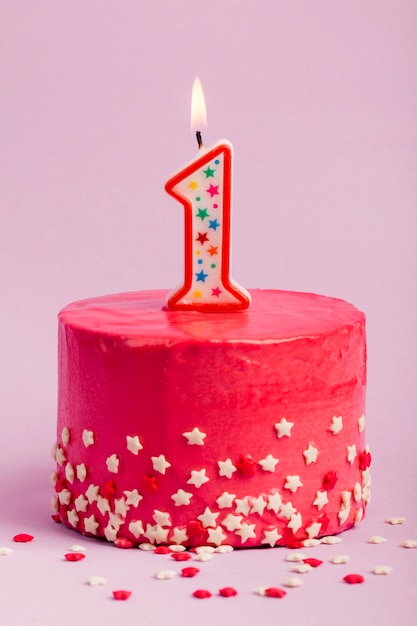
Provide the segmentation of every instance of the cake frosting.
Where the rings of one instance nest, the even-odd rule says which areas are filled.
[[[110,541],[125,540],[133,544],[230,545],[236,547],[293,545],[341,532],[360,521],[370,497],[370,454],[365,439],[365,402],[366,368],[365,316],[357,308],[342,300],[305,293],[253,290],[250,310],[209,314],[197,311],[170,311],[165,308],[166,291],[151,291],[112,295],[75,302],[59,313],[59,370],[58,435],[53,454],[58,466],[53,478],[56,494],[53,498],[54,512],[65,525],[85,534],[104,538]]]

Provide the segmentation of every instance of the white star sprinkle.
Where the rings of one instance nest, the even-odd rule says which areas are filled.
[[[191,484],[198,488],[209,481],[209,479],[206,475],[206,470],[204,467],[203,469],[196,471],[198,470],[192,470],[191,472],[191,476],[187,482],[187,484]]]
[[[381,536],[371,536],[367,541],[367,543],[374,544],[379,544],[384,543],[388,540],[387,539]]]
[[[88,505],[88,500],[84,497],[85,496],[81,494],[75,499],[74,503],[75,507],[78,512],[86,512]]]
[[[366,422],[365,415],[361,415],[358,420],[358,427],[359,433],[362,433],[364,431]]]
[[[59,502],[63,505],[69,505],[69,504],[71,500],[71,492],[66,489],[62,489],[58,494]]]
[[[138,539],[140,535],[143,535],[144,531],[144,529],[143,524],[141,520],[132,520],[129,524],[128,528],[132,535],[137,539]]]
[[[172,526],[171,516],[169,513],[165,512],[155,509],[154,512],[153,518],[156,523],[162,527],[168,527]]]
[[[91,586],[101,586],[105,584],[106,584],[107,580],[105,578],[97,576],[92,576],[87,580],[87,584],[88,584]]]
[[[362,495],[362,490],[361,486],[359,482],[356,482],[353,489],[353,496],[356,503],[360,502]]]
[[[56,450],[55,457],[57,463],[61,466],[63,466],[65,463],[66,462],[66,458],[64,450],[58,446]]]
[[[295,513],[291,516],[290,520],[287,525],[288,528],[292,529],[292,530],[295,535],[297,531],[301,528],[302,524],[302,518],[301,513]]]
[[[120,463],[118,456],[115,454],[111,454],[106,460],[106,462],[107,468],[109,472],[117,474],[119,470],[119,461]]]
[[[250,511],[250,513],[257,513],[261,516],[262,516],[267,503],[266,502],[263,497],[264,496],[260,496],[252,499],[252,505]]]
[[[347,461],[352,465],[357,455],[357,452],[356,445],[354,444],[350,446],[348,444],[347,449]]]
[[[58,513],[59,509],[59,501],[58,499],[54,494],[51,499],[51,504],[53,513]]]
[[[336,555],[329,561],[333,564],[346,564],[348,561],[349,563],[350,557],[347,555]]]
[[[139,493],[137,489],[135,489],[131,491],[125,491],[123,492],[126,497],[126,504],[134,506],[136,508],[141,500],[143,499],[143,496]]]
[[[321,523],[317,522],[313,522],[310,526],[306,527],[306,531],[309,537],[309,539],[313,539],[317,537],[320,531],[321,527]]]
[[[157,457],[151,457],[152,462],[154,471],[155,470],[162,474],[165,474],[167,468],[171,467],[171,463],[168,462],[163,454],[162,454]]]
[[[204,439],[207,435],[199,430],[196,426],[192,431],[188,432],[184,432],[183,435],[188,441],[186,442],[190,445],[198,445],[203,446],[204,444]]]
[[[363,516],[363,509],[361,508],[357,510],[355,514],[354,523],[355,526],[358,525],[361,520]]]
[[[99,527],[99,523],[96,520],[95,516],[91,515],[90,517],[86,517],[84,520],[84,524],[85,532],[88,533],[95,535],[97,534],[97,528]]]
[[[219,508],[231,508],[233,504],[234,499],[236,498],[236,494],[231,494],[227,492],[223,492],[221,496],[217,498],[216,503],[217,503]]]
[[[312,566],[307,563],[297,563],[297,564],[293,566],[292,571],[296,573],[300,573],[301,574],[310,572],[313,569]]]
[[[67,516],[69,522],[74,528],[77,526],[79,519],[79,517],[75,509],[71,509],[73,510],[68,511]]]
[[[233,532],[233,531],[241,528],[241,522],[243,518],[243,516],[230,513],[223,519],[221,523],[229,532]]]
[[[242,544],[246,542],[247,540],[252,538],[256,538],[255,528],[256,526],[255,524],[251,524],[243,523],[241,527],[241,528],[236,531],[236,534],[240,536]]]
[[[279,509],[280,508],[282,503],[282,499],[280,493],[276,492],[267,496],[268,500],[267,508],[268,510],[272,510],[275,514],[277,514]]]
[[[72,552],[86,552],[86,547],[82,545],[78,544],[73,544],[75,545],[70,546],[69,550]]]
[[[305,553],[293,552],[289,552],[286,556],[285,561],[290,562],[302,562],[303,560],[307,558],[307,556]]]
[[[91,504],[98,499],[99,488],[100,487],[93,484],[90,484],[85,494],[88,500],[89,504]]]
[[[279,459],[272,456],[272,454],[268,454],[265,458],[260,460],[259,463],[264,471],[274,472],[275,468],[279,461]]]
[[[70,464],[72,463],[67,463],[65,467],[65,476],[68,482],[69,482],[72,484],[73,484],[75,476],[75,473],[72,465]]]
[[[207,552],[203,552],[196,555],[195,559],[196,561],[205,562],[209,561],[213,559],[213,554]]]
[[[393,568],[389,566],[379,565],[380,566],[375,566],[372,570],[373,573],[377,575],[387,575],[391,573],[392,569]]]
[[[109,523],[118,531],[120,527],[124,524],[124,520],[119,514],[111,512],[109,512]]]
[[[409,540],[402,541],[400,545],[402,547],[409,549],[413,549],[417,548],[417,540],[411,539],[407,539]]]
[[[294,423],[287,421],[286,418],[282,418],[279,422],[275,424],[275,428],[277,432],[277,436],[278,438],[282,438],[283,436],[290,437],[291,435],[291,430],[294,425]]]
[[[108,499],[99,495],[98,494],[97,507],[103,516],[107,513],[111,511],[110,505]]]
[[[115,513],[120,515],[121,517],[125,518],[128,512],[130,507],[124,497],[120,497],[122,498],[116,499],[114,500]]]
[[[284,583],[285,586],[292,588],[300,587],[303,583],[304,582],[300,579],[295,577],[289,577]]]
[[[176,572],[173,570],[160,570],[155,574],[155,578],[159,580],[167,580],[171,579],[176,576]]]
[[[108,524],[104,530],[104,534],[107,541],[111,542],[115,542],[115,541],[117,537],[117,531],[109,522]]]
[[[56,471],[53,471],[51,474],[50,481],[52,486],[55,487],[58,479],[58,475]]]
[[[306,547],[315,547],[321,544],[321,540],[312,538],[313,539],[306,539],[302,541],[303,546]]]
[[[61,439],[64,446],[68,445],[69,441],[70,441],[70,433],[69,429],[65,426],[64,426],[61,432]]]
[[[171,536],[170,537],[170,542],[174,543],[175,544],[182,544],[186,542],[188,538],[188,536],[185,529],[181,529],[177,527],[175,527],[172,532]]]
[[[226,544],[216,547],[215,552],[217,553],[224,554],[232,552],[234,550],[233,546]]]
[[[153,526],[147,523],[146,531],[144,534],[149,540],[152,543],[167,543],[167,540],[169,529],[164,529],[159,525],[157,524]]]
[[[84,482],[85,478],[86,480],[87,472],[86,467],[84,463],[82,463],[77,465],[76,466],[76,474],[77,478],[80,482]]]
[[[340,537],[332,536],[326,536],[321,539],[321,543],[327,545],[334,545],[342,542],[342,540]]]
[[[227,461],[218,461],[219,471],[219,475],[227,477],[229,479],[231,479],[232,475],[237,469],[233,464],[230,458],[229,458],[225,460]]]
[[[391,517],[386,520],[386,523],[388,523],[392,525],[396,525],[403,524],[406,522],[406,518],[404,517]]]
[[[282,535],[279,534],[277,529],[273,528],[275,529],[269,530],[264,530],[264,539],[260,542],[263,544],[267,544],[271,546],[269,547],[274,547],[276,544],[278,540],[282,538]]]
[[[134,435],[136,436],[126,436],[127,449],[134,455],[138,455],[139,451],[143,449],[143,447],[142,443],[141,443],[138,435]]]
[[[334,416],[329,427],[329,430],[333,433],[331,434],[336,435],[342,430],[343,426],[343,420],[341,416]]]
[[[245,497],[241,499],[237,498],[235,499],[236,513],[240,513],[246,516],[249,514],[250,506],[249,498],[246,495]]]
[[[193,495],[192,493],[187,492],[182,489],[178,489],[178,491],[170,497],[174,500],[175,506],[185,506],[190,504],[190,501]]]
[[[289,475],[291,476],[286,476],[286,481],[284,485],[284,487],[294,493],[298,490],[297,489],[303,486],[303,484],[300,479],[301,478],[297,475]]]
[[[309,464],[314,463],[317,461],[318,453],[318,449],[311,443],[309,443],[308,447],[304,450],[303,454],[306,466],[307,465],[311,465]]]
[[[84,428],[82,435],[82,439],[83,443],[86,448],[95,443],[94,439],[94,435],[93,431],[85,429]]]
[[[197,516],[197,519],[200,520],[204,528],[212,527],[216,527],[216,520],[219,515],[219,513],[215,513],[211,511],[209,507],[206,507],[204,513],[199,516]]]
[[[328,496],[326,491],[317,491],[315,500],[313,501],[313,505],[317,507],[319,511],[327,504],[328,504]]]
[[[281,505],[280,512],[280,514],[288,519],[292,518],[291,517],[296,511],[295,507],[293,506],[291,502],[287,502],[286,504]]]
[[[220,526],[217,527],[213,529],[211,528],[208,529],[208,541],[213,544],[217,546],[221,546],[220,545],[227,537],[223,531]]]

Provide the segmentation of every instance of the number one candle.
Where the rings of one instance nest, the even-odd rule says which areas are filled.
[[[196,132],[199,149],[198,156],[167,181],[165,187],[167,192],[183,204],[185,218],[184,257],[184,282],[182,286],[168,295],[167,304],[171,310],[195,310],[211,312],[244,310],[249,307],[251,299],[248,292],[231,279],[230,272],[231,242],[230,238],[232,181],[232,145],[224,139],[207,150],[203,145],[200,131]],[[196,78],[193,88],[191,125],[195,127],[196,119],[205,124],[205,104],[200,82]]]

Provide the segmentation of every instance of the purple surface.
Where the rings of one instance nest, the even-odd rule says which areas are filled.
[[[205,3],[188,0],[56,2],[52,0],[3,0],[0,45],[0,215],[1,219],[0,276],[2,343],[0,354],[0,545],[15,548],[9,556],[0,558],[0,622],[8,625],[96,623],[111,624],[140,619],[142,624],[188,623],[248,623],[267,619],[297,624],[415,624],[417,551],[398,547],[401,540],[417,537],[416,384],[417,359],[416,306],[416,234],[417,86],[417,9],[414,1],[299,2],[228,0]],[[367,313],[369,361],[367,432],[373,456],[373,497],[365,522],[341,536],[342,544],[303,550],[326,563],[302,577],[304,584],[280,601],[252,594],[258,586],[280,586],[291,573],[284,549],[240,551],[201,564],[199,578],[156,581],[152,575],[161,568],[182,569],[167,557],[122,550],[86,539],[50,521],[49,450],[55,437],[56,387],[56,313],[70,301],[108,293],[175,287],[182,279],[182,208],[164,193],[164,180],[196,154],[196,143],[189,129],[189,102],[193,77],[199,74],[206,94],[209,126],[203,137],[208,146],[224,136],[234,144],[233,276],[244,286],[324,293],[350,301]],[[240,595],[199,601],[189,597],[194,588],[218,589],[231,584]],[[87,545],[87,558],[79,563],[63,562],[63,554],[76,542]],[[352,587],[340,581],[347,572],[363,573],[366,584]],[[110,600],[111,591],[118,588],[132,589],[133,595],[125,604]],[[108,578],[107,586],[92,589],[83,582],[93,574]],[[31,544],[12,544],[13,534],[30,532],[37,537]],[[393,566],[390,576],[375,576],[368,571],[379,563]],[[349,554],[350,564],[336,566],[327,562],[333,554]],[[392,527],[383,522],[390,515],[406,516],[406,525]],[[365,542],[372,534],[387,537],[386,544],[370,545]]]

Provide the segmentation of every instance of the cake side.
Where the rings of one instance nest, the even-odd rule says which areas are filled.
[[[59,391],[57,461],[55,509],[64,523],[76,530],[113,541],[123,536],[135,543],[229,544],[234,546],[287,545],[341,531],[360,521],[369,498],[369,451],[364,441],[366,361],[364,314],[345,302],[311,294],[254,291],[252,310],[240,314],[192,315],[179,312],[162,312],[163,296],[150,293],[155,302],[149,307],[149,293],[120,295],[73,305],[61,314],[59,332]],[[120,309],[128,323],[120,330]],[[116,321],[110,322],[113,308]]]

